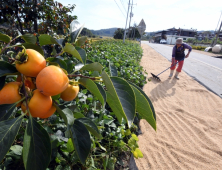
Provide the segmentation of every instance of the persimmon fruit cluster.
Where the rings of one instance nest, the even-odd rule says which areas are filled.
[[[21,106],[22,111],[28,115],[29,115],[27,110],[28,108],[32,117],[47,118],[54,114],[57,108],[53,105],[52,96],[59,95],[65,101],[70,101],[74,100],[77,96],[79,92],[79,85],[70,85],[68,76],[64,72],[60,67],[52,65],[47,66],[47,63],[44,57],[38,52],[32,49],[26,49],[19,53],[16,57],[16,61],[15,66],[19,73],[15,82],[6,83],[0,91],[0,105],[5,104],[11,104],[15,103],[19,101],[26,96],[28,100],[18,104],[17,107]],[[26,90],[24,91],[24,85]]]

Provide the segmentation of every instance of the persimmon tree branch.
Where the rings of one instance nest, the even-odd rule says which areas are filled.
[[[68,75],[69,78],[75,77],[88,78],[92,80],[97,80],[101,78],[99,77],[94,77],[84,76],[80,74],[81,75]]]
[[[62,51],[54,56],[54,58],[61,55],[63,53],[63,49]]]
[[[2,49],[0,54],[3,53],[3,52],[12,42],[13,41],[19,37],[18,35],[17,37],[16,37],[13,39]]]
[[[22,87],[25,95],[26,107],[27,112],[30,113],[29,111],[28,102],[28,96],[25,88],[25,84],[23,74],[21,74],[22,83]]]

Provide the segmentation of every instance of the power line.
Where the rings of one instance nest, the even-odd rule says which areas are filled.
[[[120,0],[121,3],[126,13],[127,13],[126,9],[122,0]]]
[[[124,16],[126,19],[126,17],[117,3],[116,0],[114,0],[120,10]]]

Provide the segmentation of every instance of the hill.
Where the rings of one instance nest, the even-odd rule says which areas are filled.
[[[95,35],[102,36],[106,36],[113,37],[114,33],[117,29],[118,28],[110,28],[106,29],[94,30],[89,30]]]

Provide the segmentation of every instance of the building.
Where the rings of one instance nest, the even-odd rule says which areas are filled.
[[[197,39],[200,41],[205,40],[206,37],[208,39],[211,40],[214,38],[215,38],[215,37],[217,33],[217,30],[215,34],[215,31],[199,31],[201,32],[197,32]],[[218,37],[219,40],[222,41],[222,33],[221,31]]]
[[[165,39],[167,42],[167,44],[175,44],[177,38],[183,38],[184,42],[185,41],[189,38],[193,38],[194,39],[196,35],[197,31],[193,29],[186,29],[178,28],[180,29],[173,28],[171,28],[169,29],[156,32],[154,36],[155,38],[155,42],[159,43],[161,39]]]

